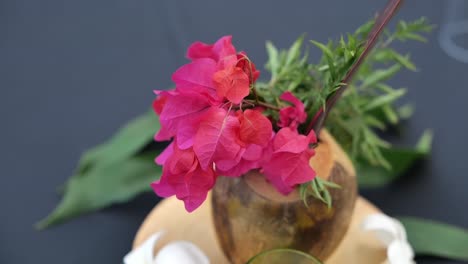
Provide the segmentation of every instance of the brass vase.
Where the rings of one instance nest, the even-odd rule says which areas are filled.
[[[257,171],[252,171],[239,178],[219,177],[212,193],[212,213],[218,240],[225,255],[233,264],[244,263],[257,254],[266,250],[278,248],[290,248],[300,250],[308,253],[323,261],[327,259],[337,247],[343,238],[349,226],[357,195],[357,187],[355,173],[352,163],[342,149],[327,131],[322,131],[315,155],[311,160],[311,164],[319,177],[340,185],[341,189],[329,189],[333,203],[332,208],[328,208],[326,204],[312,197],[308,197],[308,206],[306,206],[296,190],[286,196],[281,194]]]

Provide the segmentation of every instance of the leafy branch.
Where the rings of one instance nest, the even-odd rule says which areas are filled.
[[[400,53],[390,46],[396,41],[425,40],[422,34],[428,32],[433,28],[424,17],[411,22],[400,21],[393,31],[383,29],[383,37],[375,43],[375,48],[368,53],[366,60],[361,62],[353,77],[354,83],[343,83],[352,68],[365,50],[364,40],[371,32],[376,21],[370,21],[359,28],[354,33],[341,38],[337,41],[330,41],[325,44],[314,41],[310,42],[322,51],[322,58],[317,64],[308,63],[308,50],[301,54],[300,49],[304,44],[304,37],[299,38],[288,50],[279,50],[270,43],[266,43],[269,57],[267,68],[272,72],[272,78],[268,84],[258,84],[261,95],[273,104],[278,104],[278,96],[285,91],[294,91],[295,95],[305,103],[310,123],[317,117],[317,112],[329,110],[328,100],[346,85],[348,89],[342,93],[341,98],[334,107],[334,111],[328,112],[327,128],[349,155],[355,164],[363,163],[370,166],[378,166],[390,171],[393,164],[387,160],[389,151],[393,146],[378,135],[377,131],[383,131],[411,115],[413,108],[409,105],[398,106],[396,101],[406,94],[406,88],[393,88],[386,82],[403,69],[414,71],[418,70],[409,55]],[[330,196],[327,189],[331,187],[317,177],[316,179],[301,186],[300,192],[304,202],[309,194],[327,204],[331,204]],[[300,132],[307,132],[311,127],[299,126]]]

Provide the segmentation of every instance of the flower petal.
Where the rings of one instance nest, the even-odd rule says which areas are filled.
[[[241,68],[237,67],[230,67],[225,69],[218,71],[213,75],[213,80],[218,96],[225,97],[230,101],[236,104],[238,104],[249,94],[250,90],[249,78],[245,72]]]
[[[154,258],[153,253],[154,248],[157,241],[163,236],[164,232],[162,231],[161,231],[150,236],[143,244],[129,252],[124,258],[123,260],[124,264],[149,264],[153,263]]]
[[[173,154],[174,150],[174,142],[172,142],[156,157],[155,162],[155,163],[162,166],[163,165],[164,165],[168,158]]]
[[[406,239],[406,235],[402,235],[402,231],[404,234],[404,228],[403,231],[401,225],[395,220],[383,214],[372,214],[365,218],[362,224],[362,228],[366,231],[371,231],[375,232],[376,236],[388,247],[394,240],[398,240],[403,238]]]
[[[209,167],[211,163],[220,160],[225,160],[234,159],[240,150],[240,146],[236,143],[237,133],[239,122],[237,118],[230,115],[225,109],[213,107],[205,114],[203,119],[200,124],[199,128],[195,137],[194,146],[194,151],[200,162],[201,168],[205,169]]]
[[[154,262],[154,264],[208,264],[210,263],[208,257],[195,245],[187,241],[177,241],[169,244],[163,247],[158,253]]]
[[[272,129],[272,125],[269,119],[263,115],[261,111],[248,109],[243,112],[244,113],[239,114],[240,126],[239,134],[240,140],[248,144],[254,144],[259,145],[265,147],[269,142],[271,137]]]
[[[395,240],[395,241],[391,243],[388,247],[387,254],[388,263],[391,264],[414,264],[415,262],[413,261],[414,255],[413,249],[411,247],[406,241],[400,240]]]
[[[236,50],[232,43],[232,36],[223,36],[213,44],[208,44],[201,42],[196,42],[191,45],[188,49],[187,54],[187,58],[194,60],[202,58],[210,58],[216,61],[218,61],[223,58],[230,55],[236,54]]]
[[[211,59],[204,58],[202,59],[198,59],[190,63],[184,65],[178,69],[176,71],[172,76],[173,81],[175,82],[178,88],[190,88],[193,86],[199,86],[208,88],[213,89],[213,84],[212,77],[216,70],[216,62]]]
[[[377,238],[383,242],[387,247],[388,264],[413,264],[414,252],[410,245],[406,239],[406,232],[403,226],[399,221],[384,214],[373,214],[366,217],[362,223],[362,228],[367,231],[372,231],[376,234]]]

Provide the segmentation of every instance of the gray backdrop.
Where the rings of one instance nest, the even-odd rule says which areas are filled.
[[[309,38],[324,41],[356,28],[385,4],[385,0],[285,1],[238,1],[110,0],[61,0],[0,0],[0,56],[1,170],[0,199],[2,206],[0,221],[0,263],[119,263],[130,248],[133,237],[141,221],[158,200],[153,194],[143,195],[130,204],[116,206],[42,232],[33,230],[33,224],[47,214],[60,201],[55,189],[71,174],[80,155],[84,150],[104,140],[124,122],[148,109],[153,99],[153,90],[171,87],[171,73],[186,61],[184,57],[186,47],[195,40],[210,42],[225,34],[233,34],[236,47],[246,51],[260,68],[265,61],[264,40],[271,40],[280,47],[286,47],[300,34],[307,32]],[[429,218],[468,227],[467,163],[468,105],[468,66],[450,58],[439,47],[436,29],[427,44],[413,43],[398,46],[401,51],[408,51],[421,70],[417,73],[402,72],[393,82],[394,86],[410,87],[406,100],[416,103],[416,114],[408,124],[403,138],[395,142],[401,144],[413,144],[425,128],[432,128],[436,136],[431,160],[413,170],[407,177],[383,189],[361,192],[390,215],[410,215]],[[437,25],[444,22],[445,1],[414,0],[406,2],[397,18],[414,19],[424,15]],[[456,263],[435,258],[418,258],[419,263]],[[319,51],[312,48],[312,57],[318,58]]]

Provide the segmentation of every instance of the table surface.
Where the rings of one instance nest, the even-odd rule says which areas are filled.
[[[266,61],[265,40],[271,40],[280,47],[287,47],[296,37],[305,32],[309,38],[324,41],[352,30],[372,16],[386,2],[366,0],[346,1],[288,1],[266,2],[241,0],[235,1],[196,1],[168,0],[152,1],[102,0],[61,1],[3,0],[0,5],[0,101],[2,150],[0,154],[1,174],[0,196],[3,206],[0,222],[0,263],[119,263],[130,248],[134,235],[144,217],[159,200],[152,194],[146,194],[127,204],[115,206],[42,232],[34,231],[33,224],[47,214],[60,200],[55,190],[72,172],[81,153],[86,149],[104,140],[123,123],[148,109],[153,99],[152,90],[171,87],[171,73],[186,61],[184,57],[186,47],[195,40],[210,42],[225,34],[233,34],[236,47],[246,51],[259,67]],[[416,73],[404,72],[392,81],[393,85],[410,88],[406,100],[414,102],[416,111],[397,144],[413,144],[425,128],[433,128],[435,137],[432,159],[418,166],[402,179],[385,188],[361,191],[362,195],[391,215],[408,215],[434,219],[468,228],[467,159],[468,140],[462,140],[468,134],[467,103],[468,66],[447,56],[440,47],[437,39],[439,31],[435,30],[427,44],[409,43],[397,47],[400,51],[410,52],[420,71]],[[440,26],[446,18],[444,12],[447,1],[414,0],[406,2],[397,18],[414,19],[424,15]],[[457,263],[441,259],[423,257],[417,263]],[[312,49],[312,57],[319,57],[318,50]]]

